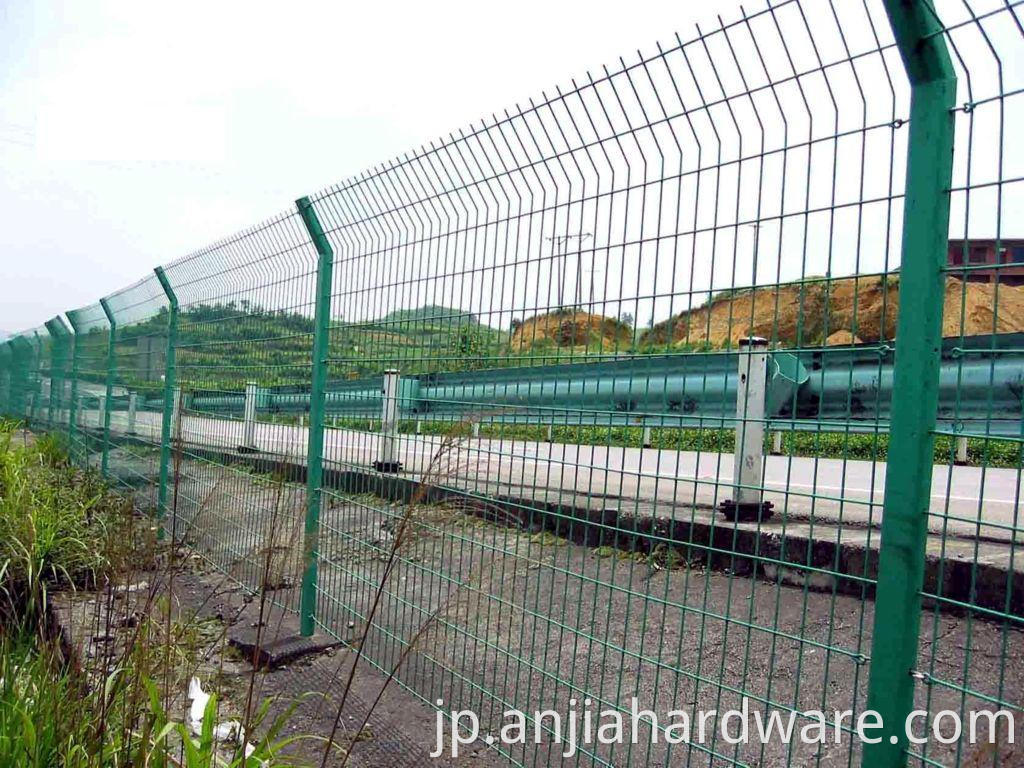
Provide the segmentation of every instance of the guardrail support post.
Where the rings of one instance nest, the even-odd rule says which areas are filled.
[[[955,463],[959,465],[965,465],[969,462],[968,451],[968,439],[965,437],[957,437],[955,440]]]
[[[934,431],[937,416],[942,317],[949,228],[949,195],[952,173],[956,79],[939,20],[930,0],[883,0],[911,88],[900,276],[900,295],[914,298],[902,305],[897,322],[892,402],[900,406],[893,409],[887,463],[867,702],[867,707],[879,713],[883,724],[877,743],[864,745],[862,764],[874,768],[899,768],[906,765],[908,744],[904,724],[914,705],[926,540],[933,465]]]
[[[256,450],[255,434],[258,392],[259,388],[256,382],[246,382],[243,416],[243,434],[242,441],[238,447],[239,452],[250,452]]]
[[[172,396],[172,420],[171,422],[172,428],[175,432],[175,437],[180,439],[181,436],[179,427],[183,396],[180,386],[174,386]]]
[[[157,267],[154,271],[168,301],[168,317],[161,427],[161,445],[157,512],[158,520],[158,539],[164,538],[164,521],[167,516],[167,501],[171,452],[172,428],[178,423],[181,391],[176,382],[176,361],[175,354],[179,306],[176,295],[162,267]]]
[[[401,464],[398,460],[398,436],[397,432],[398,422],[398,395],[400,379],[399,371],[394,369],[384,370],[382,393],[382,416],[379,460],[372,465],[377,471],[391,473],[398,472],[401,468]],[[478,436],[477,422],[474,422],[474,436]]]
[[[101,298],[100,304],[107,318],[109,324],[107,352],[107,366],[104,399],[101,408],[101,423],[103,431],[103,445],[101,463],[101,475],[107,476],[108,472],[110,441],[110,422],[116,361],[115,357],[116,319],[110,308],[106,298]]]
[[[134,435],[136,431],[137,402],[138,396],[136,392],[130,392],[128,401],[127,424],[127,434]]]
[[[318,253],[312,348],[310,404],[307,452],[307,502],[304,537],[304,568],[300,600],[300,631],[303,636],[313,635],[315,617],[319,543],[319,521],[322,495],[325,398],[328,370],[331,298],[334,252],[323,230],[310,200],[305,197],[296,201],[297,210]]]
[[[747,521],[766,520],[772,516],[772,504],[762,500],[765,418],[765,400],[767,377],[767,341],[759,336],[739,340],[734,463],[735,497],[720,503],[720,510],[729,521]]]

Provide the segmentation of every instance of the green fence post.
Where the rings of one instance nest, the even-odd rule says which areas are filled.
[[[874,768],[895,768],[906,764],[905,720],[913,706],[921,611],[921,602],[937,408],[945,263],[947,257],[956,78],[931,0],[885,0],[885,7],[911,86],[911,96],[899,294],[914,299],[901,302],[897,323],[894,377],[892,401],[900,406],[893,409],[887,463],[867,707],[880,713],[884,726],[880,743],[864,745],[862,765]]]
[[[176,295],[162,267],[156,267],[154,271],[168,301],[168,319],[161,429],[161,444],[158,497],[158,539],[162,539],[164,535],[163,522],[166,518],[169,471],[171,456],[171,443],[174,395],[176,383],[176,370],[175,349],[177,332],[178,302]]]
[[[12,395],[12,412],[15,419],[24,420],[26,416],[29,370],[32,351],[30,342],[23,336],[16,336],[11,342],[13,368],[11,389]]]
[[[46,331],[50,336],[50,403],[46,410],[46,421],[51,431],[53,427],[53,415],[59,413],[60,401],[58,393],[63,390],[63,365],[65,365],[65,358],[63,344],[63,335],[58,324],[58,317],[54,317],[42,324],[46,327]]]
[[[35,346],[34,376],[33,393],[33,403],[31,419],[34,423],[39,421],[42,407],[42,384],[43,378],[44,338],[39,329],[34,330]],[[50,336],[47,331],[46,336]]]
[[[37,333],[34,329],[31,333],[25,333],[21,337],[26,343],[26,349],[24,367],[24,395],[23,395],[26,426],[31,429],[35,418],[38,399],[36,395],[38,375],[39,341]]]
[[[10,404],[12,373],[13,362],[9,342],[0,342],[0,414],[6,416],[10,414]]]
[[[107,358],[107,366],[105,386],[105,398],[103,428],[103,443],[101,465],[101,473],[105,478],[108,473],[110,438],[110,426],[113,391],[116,363],[115,349],[116,329],[116,319],[110,308],[106,298],[101,298],[99,302],[109,323]]]
[[[50,391],[48,415],[50,429],[55,428],[54,414],[60,414],[63,410],[65,382],[65,374],[67,363],[67,345],[70,334],[62,319],[56,316],[44,324],[51,336]]]
[[[309,199],[304,197],[296,201],[298,212],[318,253],[312,357],[310,407],[307,454],[307,505],[304,538],[304,568],[300,604],[300,632],[307,637],[313,633],[316,598],[319,521],[323,472],[324,398],[327,376],[327,362],[329,346],[329,326],[334,253]]]
[[[68,429],[69,449],[69,456],[74,458],[74,453],[78,403],[78,384],[80,356],[80,342],[82,338],[81,328],[76,321],[76,312],[73,310],[66,313],[68,320],[73,332],[72,349],[71,383],[69,409],[69,425]]]

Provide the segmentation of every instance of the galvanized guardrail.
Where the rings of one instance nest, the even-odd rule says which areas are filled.
[[[637,357],[589,363],[504,368],[476,371],[399,376],[398,418],[457,420],[464,417],[490,422],[549,424],[643,425],[663,427],[732,427],[736,419],[740,353],[721,353]],[[769,353],[765,393],[765,418],[791,430],[887,431],[892,411],[894,348],[888,345]],[[965,348],[959,339],[944,340],[939,375],[938,425],[967,437],[1020,436],[1024,424],[1024,333],[972,337]],[[309,414],[310,393],[252,385],[245,392],[187,393],[189,407],[197,412],[215,414]],[[323,403],[326,414],[373,419],[382,418],[383,376],[328,383]],[[114,399],[116,409],[127,409],[127,398]],[[160,401],[151,399],[146,406],[154,409]]]

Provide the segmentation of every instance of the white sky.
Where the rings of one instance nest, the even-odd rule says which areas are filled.
[[[637,47],[651,53],[654,42],[693,37],[694,21],[713,29],[718,12],[729,22],[738,16],[739,0],[600,2],[521,0],[513,4],[470,3],[178,2],[172,5],[110,0],[63,2],[0,0],[0,331],[16,331],[92,301],[149,273],[152,269],[289,207],[293,200],[516,103],[624,56],[635,60]],[[1019,81],[1022,60],[1003,62]],[[827,7],[824,0],[805,0],[814,13]],[[1002,0],[972,0],[977,6],[1000,5]],[[1016,161],[1003,178],[1021,174]],[[747,12],[764,6],[750,1]]]
[[[11,332],[89,302],[144,275],[149,270],[285,208],[297,198],[584,71],[691,26],[695,19],[678,0],[647,0],[638,3],[522,0],[509,6],[475,3],[193,2],[159,3],[98,0],[67,2],[0,0],[0,330]],[[702,3],[701,16],[711,20],[716,4],[735,14],[736,1]]]

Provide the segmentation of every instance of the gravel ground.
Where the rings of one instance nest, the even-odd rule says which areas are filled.
[[[750,710],[776,709],[861,711],[865,704],[873,613],[870,601],[704,569],[700,562],[670,562],[667,569],[626,553],[581,547],[548,534],[517,531],[439,507],[416,510],[416,523],[379,609],[367,652],[385,670],[395,665],[402,646],[394,638],[410,638],[427,624],[402,668],[401,680],[428,700],[443,698],[447,706],[478,711],[483,721],[482,733],[497,734],[503,709],[569,711],[569,699],[592,699],[592,711],[620,707],[628,714],[630,697],[664,717],[671,710],[685,710],[695,724],[697,711],[738,709],[742,692],[751,698]],[[366,615],[384,565],[379,559],[404,508],[367,498],[337,504],[328,514],[321,574],[321,619],[335,632]],[[927,616],[921,640],[921,668],[935,678],[1020,706],[1024,685],[1021,632],[964,616]],[[638,745],[580,747],[580,755],[560,763],[560,748],[545,746],[510,749],[510,757],[526,765],[848,765],[851,758],[850,736],[824,746],[734,746],[710,735],[701,747],[650,745],[650,728],[641,726]],[[938,683],[919,686],[919,703],[933,712],[984,707],[985,702]],[[929,746],[927,757],[944,765],[956,761],[955,748]],[[974,749],[959,756],[968,765]]]
[[[651,744],[651,727],[641,724],[637,744],[583,745],[568,759],[547,731],[541,743],[482,751],[484,736],[498,733],[505,709],[591,712],[597,728],[601,710],[620,709],[628,725],[630,697],[664,721],[669,710],[687,711],[696,733],[696,712],[739,708],[741,693],[750,697],[750,711],[864,710],[874,609],[872,601],[815,589],[813,578],[794,585],[751,578],[742,569],[709,570],[698,553],[670,550],[648,556],[570,543],[549,533],[491,521],[451,506],[404,506],[373,496],[330,496],[321,514],[318,617],[324,629],[346,641],[354,640],[368,616],[393,540],[407,511],[411,521],[367,639],[366,658],[380,670],[391,670],[402,660],[397,680],[408,690],[391,703],[369,742],[394,731],[392,758],[371,756],[366,764],[401,765],[395,754],[420,756],[434,745],[434,716],[424,701],[443,699],[442,709],[472,709],[481,716],[481,740],[468,751],[472,759],[530,765],[848,766],[859,761],[849,733],[824,745],[726,744],[712,718],[704,744]],[[259,587],[269,547],[274,601],[294,607],[301,554],[302,487],[211,464],[187,462],[179,486],[178,529],[207,558],[250,587]],[[1024,661],[1019,626],[963,615],[926,613],[922,624],[917,700],[928,711],[994,708],[985,697],[1020,707],[1024,699]],[[927,746],[926,758],[938,765],[1024,765],[1024,756],[1002,733],[996,747]],[[279,684],[279,691],[332,693],[332,675],[314,663],[308,673]],[[305,727],[322,728],[322,718],[309,716]],[[1014,742],[1020,743],[1022,717],[1018,717]],[[374,699],[370,683],[361,706]]]

